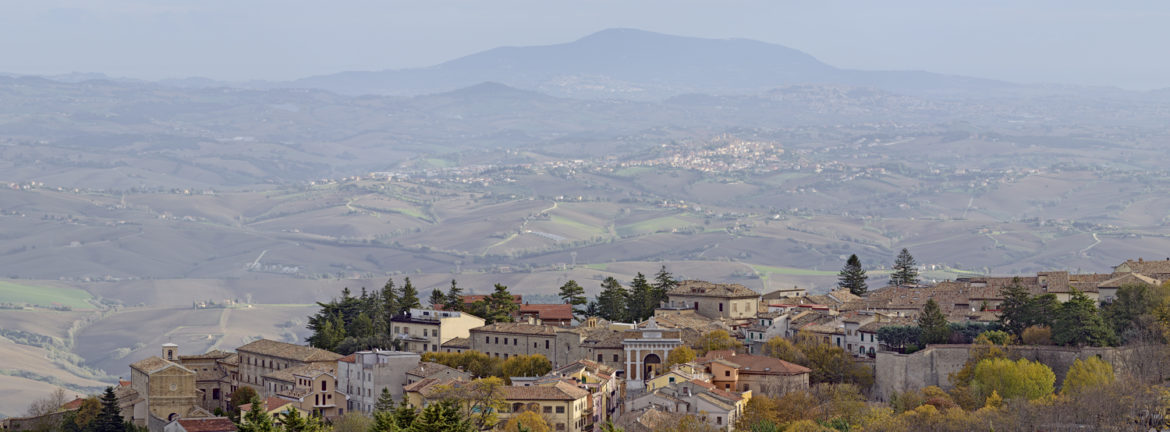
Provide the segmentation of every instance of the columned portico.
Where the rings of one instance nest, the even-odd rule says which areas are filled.
[[[674,329],[660,329],[652,317],[643,327],[626,331],[623,347],[625,351],[627,388],[636,390],[644,388],[644,381],[662,372],[660,368],[671,350],[682,345],[679,331]]]

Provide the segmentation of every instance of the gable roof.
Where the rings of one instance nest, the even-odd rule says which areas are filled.
[[[694,280],[686,280],[680,282],[668,292],[668,296],[696,296],[722,298],[731,298],[760,297],[760,294],[740,284],[718,284],[704,281]]]
[[[523,315],[529,315],[533,314],[542,320],[573,320],[572,309],[572,305],[568,304],[522,304],[516,314]]]
[[[577,400],[588,396],[589,392],[565,381],[561,380],[552,385],[522,386],[508,386],[502,387],[504,398],[509,401],[520,400]]]
[[[312,347],[264,339],[259,339],[237,348],[237,351],[243,351],[304,362],[335,361],[343,357],[339,354]]]
[[[1121,275],[1099,283],[1097,285],[1098,288],[1120,288],[1121,286],[1133,284],[1143,284],[1151,286],[1155,286],[1158,285],[1158,281],[1142,274],[1134,273],[1126,273]]]
[[[731,350],[709,351],[697,361],[704,362],[723,360],[739,365],[738,371],[742,374],[769,374],[790,375],[809,374],[811,369],[775,358],[748,354],[738,354]]]
[[[230,356],[232,353],[227,352],[219,350],[213,350],[202,354],[188,355],[180,355],[179,357],[180,361],[185,360],[214,359],[222,359]]]
[[[1152,276],[1155,275],[1170,274],[1170,258],[1165,260],[1146,261],[1140,257],[1138,260],[1128,260],[1114,268],[1119,272],[1130,272],[1139,273]]]
[[[187,368],[175,363],[168,361],[157,356],[152,356],[143,360],[131,364],[130,367],[148,375],[171,367],[176,367],[182,370],[193,374],[194,372]]]

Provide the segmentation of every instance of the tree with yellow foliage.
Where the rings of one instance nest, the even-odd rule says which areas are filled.
[[[506,432],[549,432],[552,430],[547,421],[542,415],[533,411],[527,410],[512,416],[504,425],[501,431]]]
[[[1014,362],[1004,358],[983,359],[976,365],[971,383],[971,388],[981,405],[992,392],[997,392],[1002,397],[1007,399],[1021,397],[1031,400],[1053,394],[1054,389],[1055,375],[1049,367],[1041,363],[1022,359]]]
[[[1115,377],[1112,366],[1108,363],[1095,356],[1091,356],[1083,361],[1079,359],[1075,360],[1068,372],[1062,385],[1061,390],[1061,395],[1076,395],[1086,389],[1097,388],[1104,386],[1113,382]]]
[[[696,352],[689,347],[684,345],[673,349],[668,353],[665,366],[668,370],[672,366],[693,361],[696,357]]]
[[[705,333],[695,342],[695,348],[701,356],[710,351],[736,349],[742,346],[740,342],[730,336],[727,331],[719,329]]]

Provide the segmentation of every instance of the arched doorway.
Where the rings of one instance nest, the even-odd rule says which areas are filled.
[[[643,369],[642,380],[645,381],[651,379],[659,374],[661,365],[661,358],[656,354],[650,353],[643,360]]]

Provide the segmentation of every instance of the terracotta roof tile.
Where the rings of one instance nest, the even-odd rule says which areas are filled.
[[[517,334],[540,335],[555,336],[556,332],[556,328],[551,326],[537,325],[522,323],[495,323],[471,329],[470,332],[489,332]]]
[[[540,320],[573,320],[572,309],[572,305],[568,304],[522,304],[517,312],[520,315],[536,314]]]
[[[731,298],[754,297],[759,297],[760,294],[740,284],[718,284],[704,281],[694,280],[687,280],[677,283],[679,284],[668,292],[668,296],[672,295],[677,296],[692,296],[715,297]]]
[[[778,359],[770,357],[747,354],[738,354],[730,350],[722,350],[709,352],[697,360],[701,362],[723,359],[738,364],[740,373],[765,374],[793,375],[806,374],[812,371],[808,368]]]
[[[287,343],[265,339],[259,339],[237,348],[237,351],[244,351],[305,362],[328,361],[335,361],[343,357],[339,354],[312,347]]]

